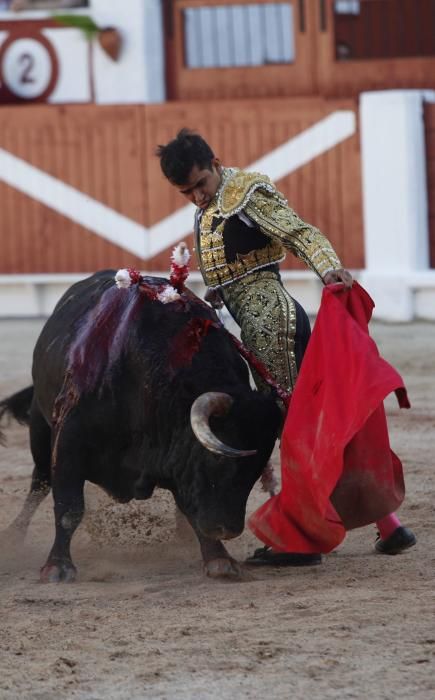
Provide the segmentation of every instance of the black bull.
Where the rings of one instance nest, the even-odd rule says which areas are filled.
[[[84,481],[94,482],[119,501],[150,497],[155,486],[168,489],[198,536],[206,572],[210,575],[237,576],[239,568],[219,540],[233,538],[243,531],[247,497],[268,462],[279,430],[280,412],[274,399],[250,389],[248,369],[225,330],[220,326],[212,309],[186,289],[178,300],[165,304],[156,299],[156,293],[167,285],[167,280],[145,277],[143,285],[118,290],[114,283],[114,271],[102,271],[70,288],[59,301],[36,343],[33,361],[33,385],[0,402],[0,415],[8,413],[30,425],[30,441],[34,464],[31,488],[21,512],[9,529],[9,534],[25,533],[34,512],[47,493],[53,488],[56,537],[41,576],[41,581],[72,581],[77,573],[70,555],[70,541],[84,514]]]

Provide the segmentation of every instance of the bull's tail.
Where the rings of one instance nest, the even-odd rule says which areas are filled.
[[[33,397],[34,389],[33,385],[32,385],[0,401],[0,424],[7,417],[15,419],[19,423],[23,425],[28,425],[30,420],[30,409]],[[4,444],[5,440],[2,432],[0,429],[0,443]]]

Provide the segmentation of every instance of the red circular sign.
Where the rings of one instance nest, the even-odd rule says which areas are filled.
[[[23,28],[22,32],[12,31],[0,47],[0,93],[2,102],[15,103],[45,102],[53,91],[57,83],[59,72],[58,60],[53,46],[43,34],[37,30],[30,31]]]

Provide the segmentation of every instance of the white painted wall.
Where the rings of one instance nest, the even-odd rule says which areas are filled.
[[[162,17],[161,0],[90,0],[90,7],[70,10],[71,14],[88,15],[101,27],[114,26],[122,34],[123,48],[119,61],[115,62],[103,52],[97,41],[93,42],[92,52],[88,53],[88,43],[81,31],[74,29],[45,29],[44,33],[54,46],[60,67],[59,81],[48,101],[55,103],[88,102],[90,97],[89,74],[90,70],[89,61],[93,64],[95,80],[96,102],[100,104],[145,103],[162,102],[165,98],[163,21]],[[0,12],[0,45],[8,35],[1,31],[1,20],[15,21],[48,18],[54,14],[50,11],[28,11],[24,12]],[[34,72],[45,69],[35,59]]]
[[[433,290],[435,302],[435,271],[429,271],[429,247],[427,187],[423,104],[424,100],[435,101],[435,92],[411,90],[407,91],[381,91],[361,94],[360,116],[363,194],[364,234],[366,266],[360,280],[376,301],[375,316],[389,320],[406,321],[424,313],[425,317],[435,319],[435,306],[422,301]],[[420,287],[425,289],[423,297]]]
[[[43,33],[54,47],[59,60],[59,79],[49,99],[49,103],[85,102],[89,102],[91,98],[91,93],[89,75],[89,55],[88,44],[82,33],[70,28],[62,29],[44,29]]]
[[[124,43],[122,55],[118,63],[114,63],[96,43],[94,52],[96,87],[96,102],[101,103],[155,103],[165,100],[164,59],[164,48],[161,0],[91,0],[91,16],[98,25],[103,27],[111,25],[120,30]]]

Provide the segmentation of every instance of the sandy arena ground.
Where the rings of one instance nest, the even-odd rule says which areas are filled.
[[[375,528],[369,527],[350,533],[338,551],[324,558],[322,566],[305,569],[277,569],[251,570],[250,579],[240,583],[217,582],[203,577],[198,546],[173,540],[174,518],[171,501],[163,491],[150,501],[121,506],[112,504],[93,487],[86,489],[89,514],[74,539],[73,556],[80,573],[78,583],[68,585],[40,584],[37,576],[53,541],[52,504],[49,496],[36,515],[22,551],[2,546],[0,567],[0,700],[138,700],[143,698],[175,700],[261,698],[301,700],[389,699],[424,700],[435,698],[435,601],[434,597],[435,545],[434,516],[435,490],[433,476],[435,437],[435,325],[417,323],[410,325],[373,325],[372,332],[385,358],[392,362],[404,376],[414,408],[400,412],[390,398],[387,404],[393,447],[403,460],[408,493],[399,515],[417,533],[418,546],[396,558],[374,554]],[[19,510],[29,486],[32,466],[26,429],[12,424],[8,432],[8,449],[0,448],[0,530],[7,526]],[[31,352],[43,321],[0,321],[0,394],[1,398],[29,384]],[[228,544],[233,556],[242,559],[257,545],[251,533]],[[255,486],[248,508],[251,512],[266,496]]]

